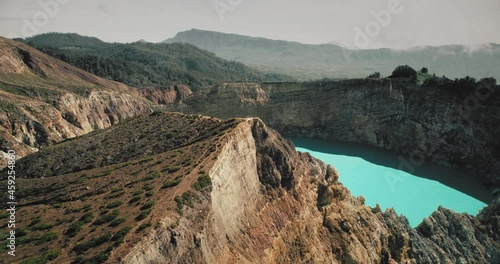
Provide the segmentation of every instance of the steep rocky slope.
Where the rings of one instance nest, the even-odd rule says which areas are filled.
[[[191,90],[188,86],[184,85],[171,85],[167,87],[161,87],[154,89],[141,89],[140,91],[141,95],[152,102],[152,103],[161,105],[175,103],[180,101],[186,98],[192,94]]]
[[[474,91],[457,91],[417,86],[410,81],[393,79],[354,79],[350,80],[301,83],[225,84],[211,87],[198,92],[179,103],[166,108],[171,110],[205,114],[222,118],[256,116],[261,118],[270,126],[286,136],[311,137],[341,141],[355,142],[385,148],[408,156],[400,167],[411,172],[424,159],[472,173],[493,190],[499,186],[500,164],[500,129],[496,124],[500,118],[500,88],[496,86],[480,87]]]
[[[118,263],[298,263],[496,263],[499,259],[498,227],[500,222],[497,200],[475,217],[441,208],[415,229],[411,228],[405,218],[390,210],[383,212],[363,205],[363,197],[355,198],[339,183],[336,170],[305,153],[296,152],[293,145],[258,119],[251,118],[223,121],[208,117],[163,113],[153,113],[128,120],[110,128],[46,148],[19,161],[19,173],[23,174],[49,167],[58,167],[48,178],[19,180],[19,227],[20,233],[17,260],[89,263]],[[86,148],[96,162],[90,166],[73,172],[72,166],[87,159],[81,155],[70,155],[62,165],[56,160],[45,161],[46,157],[64,155],[76,148]],[[128,144],[137,151],[124,151],[121,147]],[[10,258],[1,258],[5,262],[12,262]]]
[[[19,158],[40,148],[62,140],[85,134],[95,129],[100,129],[108,127],[124,119],[149,110],[151,104],[160,103],[173,103],[188,96],[191,92],[188,86],[178,86],[159,89],[146,89],[140,90],[95,76],[53,58],[27,45],[0,37],[0,167],[4,167],[6,152],[11,149],[15,150]]]

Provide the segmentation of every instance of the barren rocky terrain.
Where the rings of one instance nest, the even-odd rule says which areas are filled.
[[[413,230],[404,216],[399,216],[392,210],[383,211],[365,206],[363,197],[355,197],[339,182],[336,170],[305,153],[296,152],[293,145],[258,119],[250,118],[225,121],[201,116],[164,113],[154,113],[133,118],[107,129],[49,147],[18,161],[19,173],[31,177],[31,171],[42,171],[46,168],[56,168],[42,179],[34,178],[20,180],[19,240],[17,260],[32,261],[52,260],[56,263],[166,263],[267,263],[496,263],[499,259],[498,229],[499,224],[497,199],[477,217],[455,213],[442,207]],[[85,164],[85,155],[66,155],[79,148],[86,149],[94,162],[74,172],[74,164]],[[135,152],[120,149],[123,142],[138,142],[131,145]],[[55,157],[47,162],[46,157]]]

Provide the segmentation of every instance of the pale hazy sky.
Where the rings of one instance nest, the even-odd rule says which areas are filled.
[[[161,41],[174,36],[178,32],[194,28],[277,39],[290,40],[314,44],[336,42],[351,46],[355,45],[356,27],[364,32],[367,24],[375,26],[372,12],[386,12],[389,1],[400,2],[399,13],[391,13],[391,19],[386,27],[378,25],[380,30],[374,34],[366,48],[376,48],[380,47],[401,48],[425,45],[465,44],[468,45],[491,42],[500,43],[500,0],[306,0],[302,1],[294,0],[0,0],[0,35],[7,37],[23,36],[48,32],[73,32],[89,36],[95,36],[105,41],[114,42],[131,42],[143,39],[153,42]],[[214,7],[215,2],[224,11],[219,11]],[[43,8],[45,2],[50,8]]]

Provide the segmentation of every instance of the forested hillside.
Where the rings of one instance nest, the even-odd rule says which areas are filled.
[[[242,82],[291,80],[291,78],[283,75],[263,73],[250,68],[239,62],[229,61],[219,58],[212,53],[200,49],[192,45],[179,43],[169,44],[159,44],[139,42],[125,44],[117,43],[107,43],[93,37],[87,37],[76,34],[48,33],[21,40],[34,47],[48,54],[96,75],[133,86],[140,87],[163,86],[174,84],[186,84],[196,89],[204,85],[209,85],[218,82]]]

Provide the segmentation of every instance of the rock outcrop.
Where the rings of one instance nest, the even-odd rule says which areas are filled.
[[[358,80],[326,81],[303,83],[226,84],[199,91],[180,103],[167,109],[171,110],[205,114],[222,118],[258,116],[270,126],[286,136],[299,137],[308,137],[360,143],[383,148],[403,154],[411,166],[418,166],[422,160],[428,160],[439,164],[456,168],[473,174],[492,190],[499,186],[498,175],[500,175],[499,128],[494,125],[500,118],[500,90],[499,86],[479,87],[474,91],[463,93],[434,88],[422,88],[407,80],[375,79],[360,79]]]
[[[157,105],[162,105],[176,103],[189,97],[192,93],[191,89],[185,85],[173,85],[166,87],[141,89],[140,92],[145,98]]]
[[[382,212],[379,207],[371,208],[364,205],[364,197],[355,197],[339,182],[336,170],[306,153],[296,152],[293,145],[256,118],[224,120],[194,115],[155,112],[130,119],[106,129],[44,148],[19,160],[18,172],[30,179],[18,179],[19,214],[23,220],[15,227],[24,232],[15,261],[34,261],[44,257],[48,249],[61,249],[49,257],[58,263],[82,262],[117,263],[423,263],[497,263],[500,252],[498,234],[499,220],[499,198],[475,217],[440,208],[414,230],[405,218],[391,209]],[[39,178],[39,172],[46,172],[46,177]],[[52,234],[50,239],[43,234]]]
[[[215,163],[210,170],[212,188],[205,208],[188,211],[175,228],[168,227],[176,220],[166,217],[163,224],[138,243],[123,259],[123,263],[160,263],[166,259],[173,263],[377,263],[493,263],[499,256],[499,243],[493,230],[499,224],[497,205],[491,205],[476,218],[466,214],[460,214],[441,208],[415,229],[411,228],[404,216],[398,216],[392,209],[385,212],[363,205],[363,198],[354,198],[336,179],[334,169],[305,153],[296,153],[291,143],[285,140],[257,119],[245,119],[228,134]],[[270,169],[262,170],[263,163]]]

